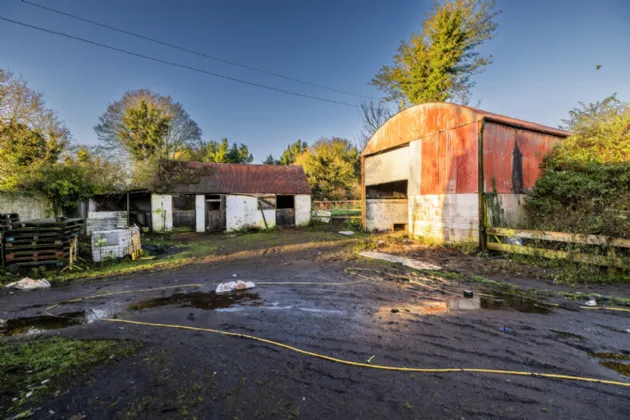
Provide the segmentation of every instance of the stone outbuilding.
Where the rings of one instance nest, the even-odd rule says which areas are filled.
[[[404,230],[415,236],[420,236],[436,242],[467,243],[478,244],[483,236],[483,224],[488,206],[485,193],[497,193],[494,219],[499,218],[506,224],[512,226],[524,220],[523,197],[534,185],[541,172],[540,165],[557,143],[571,134],[566,131],[451,103],[429,103],[411,107],[393,116],[371,138],[361,155],[362,173],[362,210],[363,224],[368,231],[383,231]]]
[[[179,183],[175,182],[163,192],[158,193],[146,190],[131,191],[123,194],[93,197],[89,202],[87,226],[88,231],[122,227],[135,224],[144,229],[158,232],[175,230],[184,231],[211,232],[234,231],[251,228],[307,226],[311,217],[311,190],[302,167],[296,166],[178,162],[180,168],[184,167],[189,181]]]

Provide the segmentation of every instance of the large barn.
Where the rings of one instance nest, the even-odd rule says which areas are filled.
[[[410,107],[392,117],[373,135],[362,154],[362,193],[363,225],[370,231],[406,230],[411,234],[438,242],[479,243],[481,226],[487,206],[482,194],[496,191],[501,210],[499,215],[505,223],[513,225],[523,220],[523,195],[534,186],[541,172],[540,165],[543,159],[570,132],[450,103],[429,103]]]

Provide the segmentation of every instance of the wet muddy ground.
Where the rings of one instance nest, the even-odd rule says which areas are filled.
[[[143,344],[135,355],[96,367],[60,395],[34,404],[34,418],[68,418],[77,414],[92,418],[276,418],[285,419],[298,418],[500,418],[623,419],[630,413],[630,388],[544,378],[475,373],[416,373],[387,371],[346,365],[309,356],[261,342],[202,331],[113,322],[102,319],[126,320],[217,330],[256,336],[335,358],[376,365],[435,368],[477,368],[562,374],[630,382],[617,368],[630,353],[630,314],[582,310],[577,305],[555,308],[528,296],[504,294],[478,286],[412,275],[408,269],[355,257],[349,244],[322,243],[295,247],[295,240],[291,246],[279,245],[244,255],[228,252],[216,262],[191,266],[172,271],[69,285],[35,292],[0,293],[0,318],[7,319],[1,341],[12,342],[55,334],[78,338],[131,340]],[[229,295],[215,295],[216,283],[238,279],[257,282],[257,288]],[[128,292],[62,304],[48,311],[65,319],[45,314],[50,305],[79,297]],[[179,288],[138,292],[134,290],[174,286]],[[474,290],[473,298],[463,298],[463,289]],[[348,286],[337,284],[365,280]],[[2,390],[5,397],[15,390]],[[371,279],[349,274],[360,273]],[[297,282],[322,283],[301,285]]]

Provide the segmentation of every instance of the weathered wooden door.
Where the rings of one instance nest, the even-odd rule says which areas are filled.
[[[206,195],[206,230],[209,232],[223,232],[226,228],[226,220],[225,199],[225,195]]]

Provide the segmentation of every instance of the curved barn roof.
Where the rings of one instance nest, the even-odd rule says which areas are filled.
[[[477,109],[450,103],[425,103],[408,108],[396,114],[381,126],[369,141],[362,153],[365,156],[407,144],[436,132],[454,128],[484,120],[525,130],[542,133],[565,138],[571,134],[570,132],[547,126],[513,118]]]

